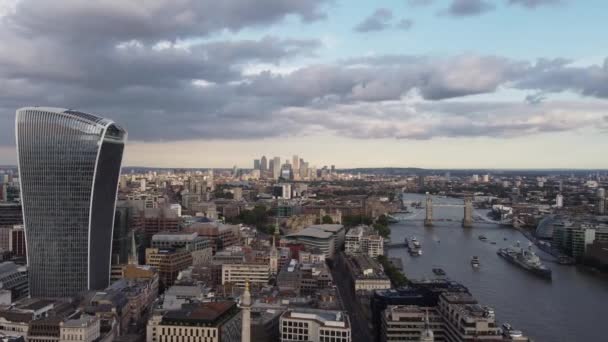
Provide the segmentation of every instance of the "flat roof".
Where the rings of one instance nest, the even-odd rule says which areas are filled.
[[[210,324],[216,325],[218,323],[232,310],[237,308],[235,302],[229,301],[220,301],[216,302],[211,302],[182,305],[182,309],[169,311],[163,316],[162,321],[163,324],[178,324],[183,323],[187,325]]]
[[[323,239],[327,239],[333,236],[333,233],[314,227],[308,227],[298,232],[291,234],[287,235],[287,237],[309,237]]]
[[[344,311],[340,311],[313,309],[299,308],[300,309],[287,310],[283,315],[284,318],[291,319],[295,319],[314,320],[319,322],[325,326],[331,327],[344,328],[350,328],[348,316]]]
[[[315,224],[317,225],[312,225],[306,228],[314,228],[321,229],[321,230],[335,233],[345,228],[344,227],[342,224]]]

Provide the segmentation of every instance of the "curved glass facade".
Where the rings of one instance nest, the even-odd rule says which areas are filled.
[[[111,244],[116,196],[126,132],[111,121],[90,114],[54,108],[33,107],[18,110],[16,117],[16,136],[29,272],[31,297],[69,297],[86,290],[104,288],[109,284]]]
[[[552,215],[549,215],[545,217],[538,223],[535,233],[538,238],[545,239],[551,239],[553,236],[554,226],[557,220],[556,216]]]

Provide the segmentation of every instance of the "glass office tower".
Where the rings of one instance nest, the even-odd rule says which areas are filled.
[[[127,132],[112,121],[89,114],[58,108],[31,107],[19,109],[16,114],[16,138],[29,274],[30,296],[35,297],[70,297],[83,291],[103,289],[109,284],[112,235],[117,190],[123,152]]]

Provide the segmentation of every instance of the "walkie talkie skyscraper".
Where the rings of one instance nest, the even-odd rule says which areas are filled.
[[[30,291],[31,297],[69,297],[87,290],[103,289],[109,284],[112,235],[118,181],[127,133],[112,121],[89,114],[65,109],[40,107],[30,107],[16,110],[16,139],[25,231]]]

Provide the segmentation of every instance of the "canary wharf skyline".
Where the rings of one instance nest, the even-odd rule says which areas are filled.
[[[228,1],[219,6],[214,1],[152,1],[136,4],[108,0],[87,4],[75,1],[0,0],[0,119],[0,164],[16,164],[14,124],[16,108],[28,106],[50,106],[76,109],[111,118],[131,132],[125,151],[125,165],[168,167],[251,167],[253,157],[303,155],[320,166],[334,164],[344,167],[497,168],[608,168],[608,161],[601,157],[608,142],[608,48],[603,43],[605,1],[531,0],[413,0],[357,2],[315,0],[309,1]]]

